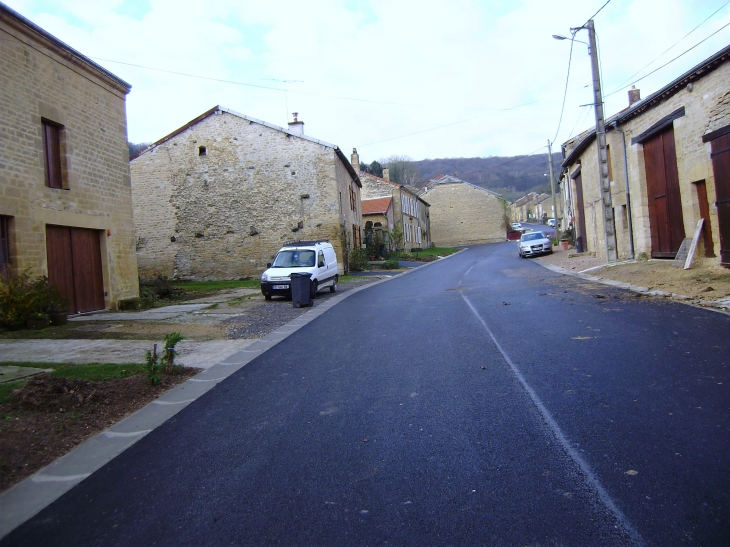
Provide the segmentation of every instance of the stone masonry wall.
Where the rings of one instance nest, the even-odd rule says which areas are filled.
[[[503,224],[503,205],[496,196],[467,184],[455,183],[436,185],[423,196],[430,204],[431,239],[436,246],[468,245],[504,241],[507,235]]]
[[[106,306],[114,308],[119,300],[138,296],[137,264],[134,249],[134,233],[128,157],[125,96],[128,90],[124,85],[99,72],[90,64],[5,13],[0,24],[0,148],[2,152],[0,171],[0,215],[10,216],[11,262],[13,268],[21,271],[29,268],[34,275],[48,275],[45,234],[47,224],[102,230],[101,251]],[[62,125],[61,140],[63,189],[52,189],[45,185],[42,118]]]
[[[651,255],[651,236],[643,148],[641,144],[630,145],[631,138],[641,133],[672,112],[683,106],[686,114],[673,122],[685,236],[691,238],[701,214],[695,182],[705,180],[715,255],[719,257],[719,238],[714,177],[710,155],[710,143],[702,143],[702,137],[712,125],[715,130],[727,114],[727,91],[730,86],[730,62],[726,62],[703,78],[694,82],[691,90],[686,88],[625,123],[627,153],[635,254]],[[601,257],[605,256],[605,238],[603,230],[603,211],[600,201],[596,145],[594,141],[581,155],[587,237],[587,250]],[[623,145],[620,133],[611,127],[607,133],[613,179],[611,185],[619,259],[629,258],[630,252]],[[701,237],[697,256],[704,256],[704,244]]]
[[[358,188],[333,149],[250,121],[230,113],[219,111],[135,159],[131,165],[140,275],[147,278],[157,271],[170,277],[186,279],[233,279],[260,274],[284,243],[295,240],[329,239],[335,248],[342,272],[341,226],[350,230],[353,223],[360,225],[359,190],[356,210],[350,211],[349,187]],[[200,155],[200,147],[205,147],[206,155]]]

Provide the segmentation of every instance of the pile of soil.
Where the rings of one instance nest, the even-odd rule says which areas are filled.
[[[4,490],[37,471],[90,437],[106,429],[126,416],[141,408],[177,384],[198,373],[200,369],[182,368],[169,375],[163,374],[159,384],[152,386],[143,374],[101,382],[84,380],[71,380],[44,374],[34,377],[13,393],[9,402],[0,406],[0,491]]]

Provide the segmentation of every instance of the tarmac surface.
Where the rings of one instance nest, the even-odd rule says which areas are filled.
[[[310,333],[312,327],[307,325],[318,318],[346,297],[354,296],[361,290],[379,285],[377,282],[331,299],[326,304],[313,309],[296,319],[259,340],[232,341],[247,345],[234,349],[230,347],[220,347],[218,352],[213,358],[209,353],[208,358],[200,357],[207,365],[206,370],[194,378],[172,390],[156,401],[94,438],[81,445],[75,450],[33,476],[0,495],[0,537],[8,533],[13,529],[40,511],[50,503],[78,484],[120,454],[148,435],[153,430],[167,421],[198,399],[202,397],[211,389],[236,372],[240,380],[247,379],[245,384],[239,384],[246,390],[242,393],[232,393],[221,400],[221,404],[233,407],[244,405],[247,410],[241,414],[246,416],[250,412],[252,417],[247,423],[246,427],[250,429],[238,431],[245,436],[256,435],[273,428],[280,428],[285,426],[286,422],[295,418],[293,411],[300,405],[309,398],[314,398],[314,408],[318,401],[321,407],[317,412],[328,420],[334,420],[333,424],[343,419],[340,415],[342,407],[325,405],[327,397],[317,395],[329,381],[323,378],[337,377],[340,381],[354,381],[362,387],[357,389],[363,389],[373,383],[378,384],[382,380],[368,372],[365,367],[370,365],[354,362],[350,365],[347,365],[349,358],[359,355],[362,350],[349,349],[349,354],[336,357],[331,356],[320,365],[326,368],[329,364],[329,374],[334,376],[325,375],[322,379],[309,381],[305,378],[293,384],[286,383],[286,375],[291,375],[305,363],[307,369],[318,364],[300,360],[294,356],[282,372],[280,378],[272,377],[266,381],[272,382],[271,388],[266,384],[261,384],[264,372],[260,367],[249,370],[242,368],[256,359],[262,358],[266,353],[293,334],[304,328],[308,328]],[[282,512],[281,502],[285,500],[287,495],[293,498],[301,498],[303,492],[300,488],[307,483],[309,475],[316,471],[315,476],[325,477],[326,467],[321,466],[327,464],[330,458],[334,458],[336,454],[318,453],[319,463],[310,460],[311,468],[299,468],[300,463],[295,458],[297,453],[309,444],[316,443],[315,448],[326,449],[329,442],[330,451],[335,449],[342,439],[343,430],[337,428],[333,430],[328,423],[312,426],[311,422],[303,423],[297,421],[295,430],[288,429],[288,436],[292,439],[283,445],[274,447],[262,448],[262,452],[254,460],[262,469],[278,469],[285,474],[284,478],[294,490],[277,492],[280,497],[278,502],[272,495],[276,495],[271,490],[272,485],[264,482],[256,478],[256,474],[249,476],[252,481],[250,486],[240,486],[247,494],[236,494],[225,485],[225,477],[231,480],[236,480],[235,476],[229,474],[235,470],[213,464],[211,459],[207,461],[214,467],[210,470],[215,474],[223,474],[214,480],[210,478],[203,481],[207,484],[198,484],[196,488],[189,491],[190,499],[199,503],[205,499],[205,493],[199,489],[212,488],[210,494],[216,497],[210,499],[210,503],[203,503],[202,515],[189,515],[188,518],[193,518],[192,522],[185,520],[185,511],[180,507],[182,520],[177,523],[177,517],[164,526],[169,531],[171,526],[180,525],[193,534],[188,538],[192,541],[202,540],[207,536],[195,534],[214,533],[210,525],[199,520],[203,516],[210,516],[212,522],[220,520],[221,525],[228,525],[232,531],[227,539],[235,539],[237,531],[246,530],[250,531],[267,529],[272,530],[273,536],[262,537],[256,538],[262,542],[280,540],[297,539],[300,543],[306,540],[307,536],[297,536],[294,532],[298,526],[304,531],[312,526],[312,520],[303,521],[296,517],[291,521],[293,513],[286,517]],[[377,511],[377,503],[367,506],[364,500],[384,500],[382,493],[371,491],[369,483],[371,479],[377,483],[385,481],[396,491],[403,490],[398,482],[403,480],[403,475],[407,475],[412,481],[417,479],[409,469],[401,468],[398,474],[392,475],[392,470],[387,470],[383,464],[376,459],[371,461],[369,456],[357,450],[347,457],[352,458],[350,463],[330,461],[330,465],[344,465],[343,471],[336,471],[338,467],[330,467],[330,473],[334,482],[329,486],[332,496],[337,496],[338,489],[343,485],[336,483],[337,478],[344,480],[347,475],[345,471],[351,474],[364,490],[361,496],[361,501],[349,500],[353,509],[352,514],[334,512],[333,515],[340,515],[331,522],[332,530],[355,530],[357,534],[363,533],[367,535],[354,537],[351,544],[363,544],[361,540],[364,537],[378,537],[382,539],[386,536],[378,535],[377,530],[382,530],[382,526],[390,526],[392,532],[394,523],[385,524],[381,519],[377,520],[380,524],[371,529],[375,536],[367,536],[369,514],[375,515]],[[540,443],[533,444],[530,436],[536,434],[527,430],[530,424],[534,423],[535,417],[532,413],[516,406],[513,399],[520,396],[520,390],[514,391],[515,385],[506,379],[494,375],[494,371],[480,373],[486,375],[479,381],[476,376],[472,378],[459,378],[466,372],[458,372],[454,369],[456,376],[441,388],[454,397],[459,396],[455,390],[462,381],[469,382],[477,381],[474,387],[476,394],[481,388],[495,394],[497,398],[491,411],[484,416],[499,415],[501,420],[513,420],[512,429],[518,436],[511,441],[515,444],[511,452],[513,461],[518,461],[522,459],[526,450],[531,453],[537,450],[545,450],[544,446],[540,448]],[[593,529],[593,533],[597,534],[593,539],[593,544],[598,545],[632,544],[637,545],[643,544],[638,539],[638,534],[629,521],[621,522],[621,517],[625,517],[621,511],[610,516],[611,511],[610,506],[613,502],[610,498],[606,506],[606,499],[601,497],[600,490],[590,486],[584,486],[577,489],[564,489],[567,485],[563,484],[562,497],[558,504],[568,504],[562,509],[572,511],[574,516],[583,515],[578,519],[582,522],[588,522],[597,518],[599,522]],[[449,544],[448,538],[460,537],[465,540],[470,539],[469,531],[475,526],[474,522],[462,523],[462,536],[448,535],[444,527],[434,523],[439,522],[432,519],[440,512],[445,511],[449,504],[448,500],[442,500],[448,505],[438,506],[439,505],[421,507],[420,522],[431,522],[434,527],[431,531],[432,535],[423,536],[424,545],[429,544]],[[520,471],[519,466],[513,470],[502,467],[502,472],[506,474],[500,479],[494,479],[493,490],[502,503],[521,504],[521,502],[514,499],[510,489],[514,487],[513,481],[524,482],[525,492],[533,492],[536,497],[548,496],[548,491],[535,490],[535,485],[519,478]],[[261,507],[268,507],[268,509],[262,509],[262,513],[253,508],[245,509],[246,515],[242,520],[233,522],[224,515],[219,513],[212,500],[218,500],[220,496],[230,496],[230,503],[248,503],[252,500],[257,500]],[[575,416],[580,416],[580,407],[572,408],[573,403],[566,400],[557,404],[558,410],[556,416],[565,420],[576,437],[583,436],[587,439],[591,439],[591,435],[603,435],[589,430],[581,432],[582,423],[573,421]],[[419,371],[413,370],[408,374],[416,374],[412,379],[418,383],[425,382],[420,389],[411,392],[410,399],[417,405],[431,405],[435,411],[451,415],[453,411],[443,407],[440,399],[425,398],[421,400],[419,393],[437,378],[432,378],[427,381],[426,377],[419,379],[420,374],[426,374],[426,370]],[[377,344],[372,349],[374,356],[381,355],[383,351],[397,350],[407,361],[411,351],[415,351],[415,346],[411,345],[409,351],[402,352],[407,349],[400,346],[395,334],[395,330],[391,324],[391,334],[386,324],[380,325],[382,334],[387,341]],[[493,310],[493,313],[516,310],[516,308],[501,306],[527,305],[527,302],[520,302],[518,297],[512,294],[509,303],[505,295],[505,301],[500,306],[494,307],[499,302],[490,302],[488,298],[484,303],[478,302],[485,296],[478,293],[470,297],[476,310],[483,314],[481,305],[485,305],[485,310]],[[362,449],[366,448],[384,440],[383,432],[362,430],[362,426],[366,423],[353,422],[352,436]],[[625,502],[633,509],[638,510],[642,503],[640,495],[636,500],[634,494],[639,494],[641,489],[634,493],[631,492],[631,486],[624,484],[627,479],[621,477],[625,470],[620,470],[621,475],[609,479],[614,491],[619,491],[622,496],[630,496]],[[520,524],[519,520],[504,522],[505,528],[500,534],[491,539],[504,539],[510,530],[518,536],[524,537],[524,529],[535,530],[542,521],[540,516],[532,524],[524,522]],[[477,457],[477,453],[468,453],[459,455],[450,449],[447,443],[442,447],[445,451],[440,458],[435,456],[428,465],[450,469],[458,474],[448,463],[450,457],[457,457],[476,458],[475,465],[483,456]],[[211,452],[207,448],[193,443],[188,446],[188,451],[170,461],[168,469],[175,469],[185,465],[189,459],[199,453],[202,457],[204,452]],[[576,451],[572,464],[561,456],[551,455],[546,454],[544,465],[550,470],[569,469],[577,461],[581,461],[582,456]],[[236,441],[236,435],[230,436],[237,426],[233,423],[226,422],[214,425],[214,429],[217,433],[209,431],[205,434],[220,435],[221,439],[228,437],[234,448],[240,446]],[[627,430],[622,432],[623,438],[622,443],[626,443],[625,450],[621,449],[621,452],[630,451],[640,444],[641,428],[634,430]],[[110,544],[134,544],[134,540],[144,541],[145,539],[152,539],[151,536],[119,536],[110,530],[106,533]],[[284,382],[292,392],[285,397],[280,393],[281,400],[273,400],[266,397],[266,393],[273,394],[269,390],[278,382]],[[593,441],[587,440],[580,449],[581,453],[585,446],[591,453],[603,451],[607,453],[614,453],[617,447],[598,439],[598,448],[594,446],[591,451],[590,445]],[[611,370],[593,367],[592,373],[596,378],[596,386],[609,385],[616,378],[604,378]],[[460,340],[464,343],[474,339],[477,333],[459,332],[454,334],[453,344],[458,344],[451,348],[452,354],[456,355]],[[508,278],[522,278],[528,275],[524,267],[516,268],[512,266],[505,265],[501,271]],[[411,498],[404,498],[401,502],[403,507],[399,510],[403,518],[409,517],[409,522],[414,522],[410,505],[418,501]],[[162,433],[164,438],[163,443],[172,443],[180,435],[174,431],[181,426],[176,422],[169,425],[168,430]],[[97,482],[104,490],[117,472],[127,464],[120,462],[121,467],[110,476],[110,469],[98,476]],[[587,538],[581,534],[582,527],[578,526],[575,530],[566,530],[564,537],[569,539],[566,544],[577,544],[578,538]],[[407,298],[400,309],[401,319],[416,324],[416,318],[409,310],[409,304]],[[355,415],[363,412],[365,418],[374,406],[358,403],[358,397],[366,397],[364,392],[350,402],[355,405],[351,411],[361,406]],[[457,362],[471,362],[478,363],[484,359],[484,355],[479,352],[484,349],[474,348],[480,350],[472,355],[460,355]],[[329,317],[333,328],[336,324],[343,325],[350,324],[357,319],[353,317],[339,317],[344,310],[339,310],[338,317]],[[362,317],[363,321],[381,321],[378,315],[367,310],[367,299],[361,300],[364,306]],[[483,505],[479,520],[505,518],[501,513],[494,513],[494,508],[487,508],[487,514],[483,512],[485,506]],[[646,455],[639,450],[635,454],[644,466],[641,472],[653,477],[649,472],[652,463],[646,461]],[[12,536],[16,539],[26,537],[24,541],[0,542],[2,545],[21,544],[31,545],[35,536],[31,535],[21,536]],[[524,341],[515,339],[504,346],[504,350],[510,352],[517,352],[520,345],[524,346]],[[497,336],[507,336],[507,322],[503,325],[499,324],[499,320],[495,318],[497,322],[492,328]],[[80,348],[68,347],[65,359],[77,358],[85,352]],[[128,518],[145,520],[144,514],[131,511],[126,516],[120,515],[122,524],[129,522]],[[554,486],[564,480],[570,481],[570,471],[567,476],[560,472],[556,476],[547,478]],[[429,419],[424,422],[428,426],[420,425],[427,430],[437,428],[442,435],[440,419],[435,421]],[[479,434],[478,430],[490,431],[495,427],[494,423],[486,421],[474,430],[474,434]],[[485,437],[485,446],[490,446],[495,450],[502,450],[505,446],[494,439],[490,441]],[[334,532],[325,527],[321,531],[321,537],[333,539],[325,543],[335,543]],[[197,405],[196,409],[205,409],[205,413],[211,411],[211,399],[209,395],[203,402],[203,406]],[[15,350],[12,344],[5,344],[5,342],[21,342],[19,341],[0,341],[0,352]],[[669,361],[669,354],[665,355],[661,357],[653,357],[659,363],[664,363],[662,371],[666,376],[666,365]],[[585,356],[586,363],[596,358],[595,350],[587,346],[583,351],[589,351]],[[421,435],[412,436],[408,442],[413,443],[414,451],[420,443],[425,442]],[[542,381],[544,385],[540,385],[541,389],[552,390],[552,384],[556,379],[551,377]],[[596,338],[596,334],[582,332],[574,339],[581,340],[587,340]],[[29,344],[26,348],[27,355],[33,355],[37,351],[47,352],[49,347],[42,348],[36,346],[35,351]],[[291,353],[280,353],[270,355],[271,362],[279,362]],[[458,287],[444,286],[447,291],[455,291],[454,295],[457,303],[462,301],[460,296]],[[273,527],[262,521],[257,521],[263,514],[268,514],[274,523]],[[439,330],[437,329],[429,335],[435,341],[443,344],[445,340],[438,335]],[[630,379],[619,376],[622,389],[635,389],[627,383]],[[123,356],[125,351],[133,353],[143,348],[131,345],[126,349],[120,349]],[[663,425],[667,432],[675,431],[674,420]],[[337,509],[337,504],[343,502],[334,497],[325,503],[332,503],[332,510]],[[465,498],[462,502],[467,514],[471,514],[472,509],[470,504]],[[431,472],[425,472],[419,480],[426,481],[435,477]],[[198,348],[201,355],[205,355],[207,342],[202,342]],[[561,361],[559,356],[551,356],[547,354],[542,358],[557,362]],[[602,309],[598,307],[596,311],[603,312],[621,311],[606,306]],[[524,320],[529,322],[531,316],[527,306],[523,312]],[[151,455],[152,444],[147,443],[140,450],[147,452]],[[397,448],[387,443],[379,449],[388,451]],[[338,373],[336,363],[344,364],[347,370]],[[232,505],[229,508],[232,514],[240,513],[241,509]],[[596,513],[592,513],[591,504],[604,507]],[[155,471],[148,471],[144,473],[148,480],[153,479]],[[613,284],[614,288],[626,288],[640,291],[641,287],[626,287]],[[708,409],[713,412],[714,399],[708,399]],[[650,319],[653,326],[662,320],[657,316]],[[685,457],[689,459],[690,445],[684,447]],[[311,516],[320,520],[323,516],[316,510]],[[338,338],[339,344],[352,345],[346,339]],[[670,398],[661,402],[662,405],[670,405],[673,400],[671,395]],[[468,398],[464,402],[469,405],[476,405],[476,399],[472,400]],[[683,495],[686,497],[692,495],[693,488],[688,488]],[[288,417],[284,422],[282,417],[277,417],[276,412],[282,412]],[[89,544],[88,538],[84,539],[79,536],[79,544]],[[652,533],[657,533],[655,528],[661,528],[661,522],[657,522],[652,529]],[[176,310],[175,313],[192,313],[196,310]],[[95,348],[93,352],[98,360],[98,353],[104,346]],[[292,399],[298,391],[302,392],[302,399]],[[650,426],[650,431],[654,431],[659,426],[659,422]],[[568,273],[575,276],[572,272],[562,272],[554,267],[550,268],[557,273]],[[599,312],[593,319],[597,325],[601,315]],[[191,364],[195,352],[192,348],[189,353]],[[378,362],[378,357],[369,358],[368,363]],[[681,309],[672,308],[674,315],[681,313]],[[23,344],[17,343],[17,351],[22,352]],[[674,473],[678,473],[678,467],[668,466]],[[443,301],[450,306],[454,306],[454,300]],[[379,410],[389,413],[393,411],[384,407]],[[603,470],[604,464],[599,461],[598,470]],[[424,355],[420,357],[426,362],[431,357]],[[705,472],[712,476],[712,470],[706,467]],[[660,344],[657,348],[662,346],[660,341],[654,339],[653,344]],[[350,469],[355,462],[364,464]],[[168,498],[169,505],[175,505],[174,500]],[[96,500],[101,493],[100,491],[92,496]],[[683,336],[681,342],[687,344],[690,343]],[[660,418],[656,415],[655,420],[666,421],[666,418]],[[111,525],[112,520],[104,516],[106,522]],[[626,418],[621,414],[616,415],[614,410],[614,417]],[[155,472],[164,475],[165,471],[160,469]],[[434,365],[443,366],[446,363],[438,363],[434,361]],[[438,497],[440,491],[434,490],[433,494]],[[205,507],[209,505],[213,512],[208,512]],[[612,302],[610,293],[606,293],[609,299],[608,303]],[[89,344],[89,341],[77,341],[81,344]],[[531,374],[538,374],[538,370],[530,370]],[[489,379],[486,384],[480,385],[485,378]],[[49,343],[56,344],[63,341],[48,341]],[[188,413],[186,418],[190,419],[195,416]],[[73,519],[73,515],[69,512],[66,517]],[[726,479],[716,476],[714,481]],[[314,490],[317,488],[314,483],[309,487]],[[119,537],[125,537],[124,543],[119,541]],[[349,526],[341,527],[345,522],[349,522]],[[221,394],[219,390],[216,400],[220,399]],[[604,284],[611,285],[611,283],[603,279]],[[189,427],[196,428],[195,423],[191,423]],[[564,328],[569,328],[567,324],[561,323]],[[163,484],[155,479],[160,488]],[[672,526],[668,526],[667,535],[671,530]],[[677,484],[677,489],[681,488],[683,484]],[[200,365],[190,365],[186,362],[184,363],[189,366],[202,366]],[[73,507],[69,506],[68,511],[73,511]],[[59,355],[63,355],[63,350],[59,350]],[[443,493],[443,483],[441,483],[441,493]],[[134,484],[130,484],[128,488],[134,488]],[[318,520],[322,525],[329,517],[324,521]],[[443,263],[442,260],[431,264]],[[655,375],[654,380],[662,377]],[[389,279],[396,279],[400,276],[395,276]],[[298,439],[302,444],[294,443]],[[450,485],[456,488],[456,482]],[[540,510],[536,508],[536,517]],[[248,525],[247,519],[253,519]],[[339,535],[337,539],[347,537]],[[345,539],[339,543],[348,543]],[[403,403],[407,402],[409,398],[405,398]],[[396,297],[396,293],[388,298]],[[435,301],[430,308],[436,306]],[[647,381],[651,381],[651,377],[647,377]],[[607,397],[605,393],[599,397]],[[705,480],[713,480],[707,476]],[[680,305],[672,303],[673,307]],[[108,346],[111,352],[113,346]],[[723,418],[717,418],[721,423]],[[575,497],[575,503],[570,501]],[[566,523],[560,526],[570,526]],[[479,404],[485,403],[480,399]],[[628,400],[621,403],[626,405]],[[544,294],[549,296],[551,294],[546,292]],[[214,346],[208,348],[213,351]],[[384,398],[381,402],[388,402]],[[444,475],[437,475],[443,479]],[[604,512],[608,506],[608,513]],[[617,518],[619,522],[612,522]],[[140,530],[148,526],[145,524]],[[117,501],[122,499],[116,496]],[[433,376],[435,372],[428,373]],[[349,404],[342,401],[345,406]],[[91,493],[87,487],[86,492]],[[130,489],[129,494],[134,495]],[[494,358],[499,358],[496,353]],[[301,412],[302,407],[296,412]],[[447,457],[447,452],[452,455]],[[625,358],[629,358],[628,352]],[[480,369],[485,370],[484,365]],[[352,389],[356,386],[348,386]],[[671,394],[667,391],[667,397]],[[605,403],[611,403],[607,399]],[[382,406],[379,402],[376,406]],[[265,410],[271,406],[271,410]],[[608,426],[609,430],[614,426]],[[131,465],[131,459],[127,463]],[[239,472],[245,472],[242,468]],[[474,489],[474,495],[478,491]],[[477,496],[483,496],[482,492]],[[337,524],[339,518],[341,524]],[[386,369],[380,368],[381,372]],[[147,528],[148,534],[151,529]],[[476,421],[473,425],[477,427]],[[385,505],[379,508],[384,509]],[[592,326],[588,326],[589,331]],[[109,343],[105,341],[101,344]],[[48,360],[45,356],[43,360]],[[548,434],[548,439],[552,437]],[[286,456],[291,453],[291,457]],[[37,527],[40,522],[36,522]],[[453,529],[449,533],[453,534]]]

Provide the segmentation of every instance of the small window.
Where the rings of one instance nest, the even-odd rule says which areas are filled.
[[[2,271],[10,265],[10,252],[9,233],[10,217],[2,215],[0,215],[0,271]]]
[[[200,146],[198,150],[199,157],[200,156],[206,156],[207,154],[207,148],[204,146]]]
[[[45,181],[45,185],[51,188],[63,189],[62,178],[61,153],[61,136],[62,126],[53,122],[46,120],[42,120],[44,157]]]

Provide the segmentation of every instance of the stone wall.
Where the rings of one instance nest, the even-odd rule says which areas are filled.
[[[129,90],[128,85],[62,45],[50,35],[39,33],[0,6],[0,79],[2,86],[0,97],[0,148],[2,152],[0,171],[0,215],[10,216],[10,240],[11,266],[17,270],[30,269],[34,275],[48,275],[45,230],[47,224],[102,230],[101,253],[106,307],[115,308],[118,300],[139,296],[128,157],[125,97]],[[42,119],[62,125],[61,138],[62,189],[48,188],[45,181]]]
[[[335,248],[341,272],[343,268],[342,227],[350,234],[352,225],[360,225],[360,195],[358,186],[333,148],[246,119],[225,111],[219,110],[132,160],[131,166],[140,276],[149,277],[156,271],[169,277],[185,279],[233,279],[260,274],[284,243],[295,240],[329,239]],[[354,212],[350,206],[350,187],[356,194],[356,206]]]
[[[430,220],[432,240],[436,247],[479,244],[506,240],[506,231],[503,220],[504,208],[500,199],[494,195],[484,190],[466,183],[437,184],[423,196],[430,205]]]

